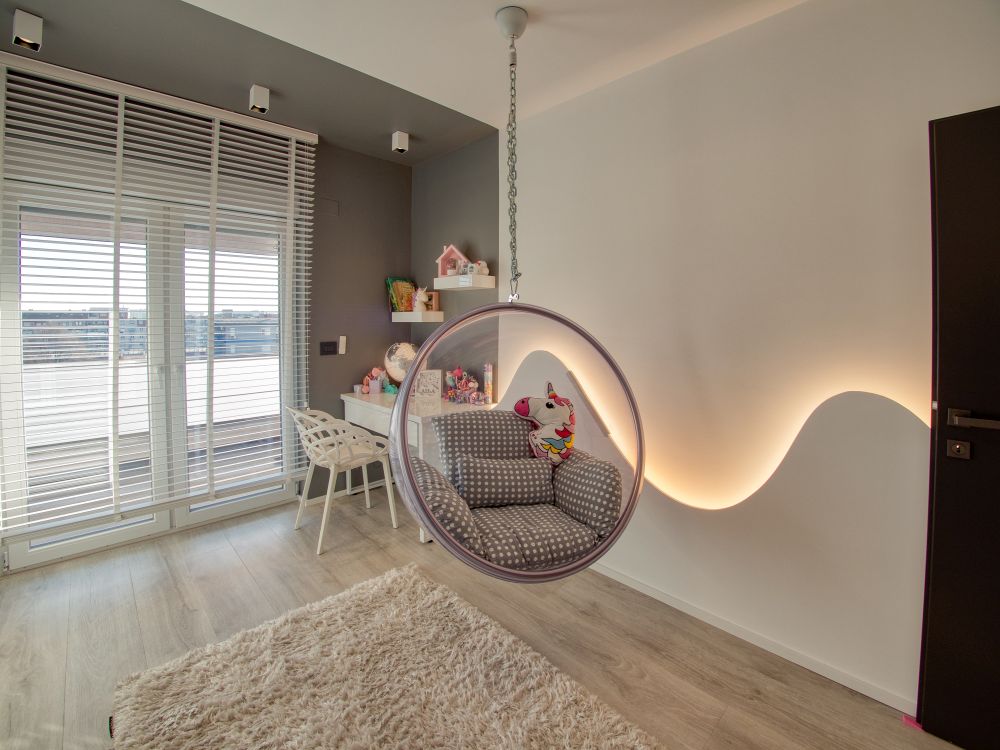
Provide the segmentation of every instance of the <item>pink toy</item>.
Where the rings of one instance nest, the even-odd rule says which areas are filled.
[[[575,414],[573,405],[568,399],[558,396],[551,383],[547,383],[546,389],[548,394],[546,398],[528,397],[521,398],[515,405],[514,414],[531,422],[534,430],[529,434],[529,442],[535,457],[548,459],[553,465],[558,465],[572,454],[575,435]]]
[[[378,367],[374,367],[370,372],[365,375],[362,381],[362,386],[361,390],[363,394],[368,394],[372,392],[372,381],[381,381],[384,370]],[[379,382],[377,392],[381,392],[381,382]]]
[[[444,247],[443,252],[437,259],[438,275],[440,277],[461,273],[461,269],[470,262],[468,258],[453,245],[448,245]],[[452,268],[452,274],[448,273],[449,268]]]
[[[446,390],[445,398],[449,401],[459,403],[475,403],[474,399],[479,387],[477,379],[471,374],[459,367],[446,372],[445,378]]]

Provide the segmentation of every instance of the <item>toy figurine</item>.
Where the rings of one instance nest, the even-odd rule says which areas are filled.
[[[364,394],[380,393],[384,371],[380,367],[375,367],[363,377],[361,392]]]
[[[426,289],[422,287],[418,287],[414,293],[413,302],[413,312],[425,312],[429,310],[429,306],[430,298]]]

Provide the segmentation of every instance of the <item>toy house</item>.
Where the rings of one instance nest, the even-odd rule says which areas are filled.
[[[438,277],[443,277],[448,275],[448,268],[454,269],[452,275],[462,272],[460,271],[469,261],[467,257],[453,245],[449,244],[443,248],[443,253],[437,258],[437,273]]]

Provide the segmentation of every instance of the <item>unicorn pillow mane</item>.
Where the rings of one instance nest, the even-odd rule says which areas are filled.
[[[535,457],[548,459],[553,465],[557,465],[570,456],[573,450],[575,431],[575,414],[573,404],[568,399],[558,396],[551,383],[547,383],[546,388],[547,398],[525,397],[517,401],[514,407],[514,414],[532,423],[533,429],[529,434],[529,442]]]

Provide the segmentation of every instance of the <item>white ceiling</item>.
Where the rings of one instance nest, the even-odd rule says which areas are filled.
[[[492,16],[503,0],[253,0],[186,0],[192,4],[395,85],[500,128],[506,121],[507,93],[506,46]],[[529,12],[529,26],[519,43],[518,111],[524,116],[533,114],[669,57],[799,4],[804,0],[534,0],[521,3]]]

